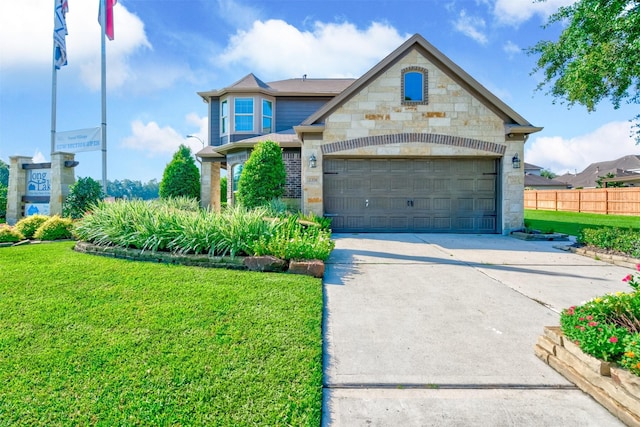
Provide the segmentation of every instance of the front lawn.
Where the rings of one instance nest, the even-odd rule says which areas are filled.
[[[624,216],[555,211],[531,210],[525,210],[525,225],[529,228],[539,230],[545,232],[555,232],[562,233],[574,236],[578,236],[580,232],[583,228],[600,228],[604,227],[627,228],[634,228],[640,230],[640,219],[636,216]]]
[[[103,425],[215,425],[320,425],[322,366],[322,296],[321,281],[306,276],[256,273],[133,262],[74,253],[71,242],[0,248],[0,421],[0,425]]]

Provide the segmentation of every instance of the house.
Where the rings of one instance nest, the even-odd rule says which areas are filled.
[[[524,174],[525,172],[524,183],[525,189],[546,190],[556,190],[569,188],[566,183],[553,179],[549,179],[545,177],[541,176],[543,168],[539,166],[524,162]]]
[[[567,184],[563,182],[559,181],[555,179],[551,179],[537,175],[533,174],[526,173],[524,179],[524,183],[525,189],[546,190],[558,190],[565,189],[565,190],[569,188]]]
[[[196,154],[203,160],[202,200],[215,206],[216,185],[220,167],[225,167],[230,174],[228,196],[231,202],[238,172],[256,141],[270,139],[280,143],[288,173],[287,197],[291,203],[297,201],[303,211],[331,217],[333,230],[340,232],[423,232],[506,233],[523,226],[524,172],[520,165],[527,136],[542,129],[534,126],[490,92],[417,33],[357,80],[297,79],[264,83],[252,74],[224,89],[198,93],[209,106],[209,139],[213,143]]]
[[[525,176],[528,175],[532,175],[541,176],[541,173],[543,169],[542,167],[525,162],[524,163],[524,170]]]
[[[608,182],[617,181],[623,182],[628,186],[638,181],[636,174],[640,173],[640,155],[628,155],[614,160],[593,163],[588,166],[582,172],[574,174],[565,174],[555,178],[558,180],[566,183],[573,188],[596,188],[598,179],[612,173],[617,179],[613,178],[607,180]]]

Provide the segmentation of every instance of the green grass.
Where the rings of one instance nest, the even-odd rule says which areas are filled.
[[[322,297],[321,281],[310,277],[281,274],[267,274],[133,262],[74,253],[72,241],[0,249],[0,419],[0,425],[58,426],[67,425],[151,425],[156,426],[183,425],[241,426],[246,425],[320,425],[322,368],[322,339],[321,335]]]
[[[525,210],[525,225],[530,228],[546,232],[552,231],[577,236],[582,228],[600,228],[604,227],[633,228],[640,230],[640,218],[637,216],[624,216],[583,213],[536,210]]]

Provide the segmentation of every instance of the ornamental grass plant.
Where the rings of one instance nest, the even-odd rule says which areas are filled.
[[[629,293],[619,292],[595,298],[579,306],[573,306],[562,311],[560,321],[563,333],[586,353],[592,356],[608,362],[616,362],[636,375],[640,375],[640,276],[637,272],[635,276],[631,274],[622,279],[632,287],[633,291]],[[636,267],[640,272],[640,264]]]
[[[101,202],[76,225],[75,234],[78,239],[104,246],[114,246],[154,251],[168,251],[181,254],[206,254],[213,256],[273,255],[286,260],[295,259],[317,259],[326,260],[334,245],[330,238],[330,232],[323,222],[314,222],[310,216],[301,221],[298,215],[278,216],[265,207],[248,210],[240,207],[230,208],[221,213],[193,209],[193,205],[185,201],[163,200],[150,203],[138,200],[129,201]]]

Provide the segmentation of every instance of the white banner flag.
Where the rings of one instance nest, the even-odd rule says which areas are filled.
[[[66,14],[68,11],[68,4],[67,0],[56,0],[54,14],[55,14],[54,35],[54,44],[55,48],[54,59],[55,68],[59,69],[63,66],[67,65],[67,61],[66,42],[65,38],[68,33],[66,21]]]
[[[64,132],[57,132],[55,135],[55,151],[60,152],[75,153],[89,151],[97,151],[101,149],[101,130],[100,126],[95,128],[90,128]]]

